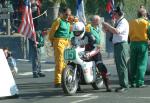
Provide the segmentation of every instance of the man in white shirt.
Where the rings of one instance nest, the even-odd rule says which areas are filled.
[[[115,27],[112,26],[105,22],[103,24],[104,30],[112,33],[113,35],[112,41],[114,45],[114,55],[117,71],[118,74],[120,87],[115,90],[117,92],[122,92],[127,91],[128,87],[128,72],[127,65],[128,49],[128,42],[129,26],[128,21],[124,18],[124,14],[123,13],[119,7],[118,7],[114,10],[113,14],[116,20]]]

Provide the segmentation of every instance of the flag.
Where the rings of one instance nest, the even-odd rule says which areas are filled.
[[[22,34],[26,37],[34,40],[35,42],[36,40],[36,34],[33,21],[32,15],[31,4],[30,0],[24,0],[23,5],[22,17],[22,21],[19,27],[18,32]]]
[[[84,0],[77,0],[76,3],[77,1],[77,5],[76,9],[77,7],[76,12],[76,16],[78,17],[79,21],[83,22],[85,25],[86,21],[84,7]]]
[[[114,0],[108,0],[108,1],[106,5],[106,10],[109,14],[112,18],[112,13],[114,9]]]

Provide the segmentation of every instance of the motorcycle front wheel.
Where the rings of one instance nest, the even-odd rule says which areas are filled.
[[[67,65],[66,68],[64,68],[62,75],[62,88],[65,94],[68,95],[72,95],[76,93],[78,86],[78,82],[77,78],[75,75],[76,78],[74,79],[73,80],[74,73],[75,71],[73,70],[75,70],[73,66],[71,65]]]

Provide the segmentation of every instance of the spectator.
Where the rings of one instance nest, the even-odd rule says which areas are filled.
[[[18,71],[18,68],[17,68],[15,59],[12,57],[12,53],[10,52],[8,48],[3,48],[4,53],[6,57],[8,63],[11,71],[14,77]]]
[[[41,72],[41,60],[40,62],[41,58],[41,47],[44,46],[44,39],[42,35],[42,33],[39,29],[38,31],[39,28],[37,27],[39,26],[38,23],[38,19],[34,19],[34,25],[36,32],[36,41],[37,39],[36,43],[35,41],[32,40],[34,39],[29,39],[29,53],[32,64],[32,66],[33,78],[44,77],[45,77],[45,74]],[[38,6],[36,4],[32,4],[33,7],[31,7],[32,9],[32,13],[33,17],[39,16],[38,15],[37,8],[34,6]],[[36,3],[35,0],[33,0],[32,3]]]
[[[34,41],[31,39],[29,39],[29,43],[30,55],[31,63],[32,61],[32,66],[33,78],[44,77],[45,77],[45,74],[41,72],[41,47],[44,46],[44,39],[42,35],[42,32],[40,31],[36,31],[36,36],[37,34],[36,38],[37,36],[36,40],[37,38],[37,46],[36,46]]]
[[[128,49],[128,45],[127,40],[128,42],[129,25],[127,21],[124,17],[123,11],[118,7],[114,10],[113,14],[115,18],[116,22],[115,23],[115,27],[112,26],[105,22],[103,24],[105,31],[108,31],[114,34],[113,35],[112,41],[114,45],[114,55],[117,71],[118,74],[120,87],[115,90],[117,92],[123,92],[128,90],[128,72],[127,65]]]
[[[147,12],[145,16],[142,17],[146,19],[144,20],[149,20],[149,13]],[[138,9],[145,9],[145,10],[147,9],[143,6],[145,5],[140,5],[140,8]]]
[[[100,17],[98,15],[94,15],[92,18],[92,23],[87,25],[86,26],[86,32],[91,32],[91,34],[95,36],[96,40],[96,42],[99,46],[100,44],[100,31],[101,33],[100,29],[99,24],[100,26]]]
[[[145,9],[144,5],[141,4],[140,7],[140,9]]]
[[[53,22],[50,32],[48,33],[49,37],[50,40],[53,45],[54,49],[55,63],[56,64],[55,67],[55,78],[54,83],[56,88],[59,87],[61,87],[61,77],[63,69],[65,65],[64,64],[64,60],[63,56],[64,50],[69,44],[70,34],[70,23],[67,21],[69,16],[71,15],[71,10],[68,8],[63,8],[62,10],[61,17],[59,17]]]
[[[145,8],[141,8],[139,9],[137,14],[138,18],[130,21],[129,24],[130,29],[129,30],[130,47],[130,58],[131,56],[130,61],[131,81],[131,87],[145,87],[146,85],[144,83],[144,78],[147,66],[148,56],[148,37],[147,30],[149,26],[149,23],[145,18],[147,14],[146,10]]]

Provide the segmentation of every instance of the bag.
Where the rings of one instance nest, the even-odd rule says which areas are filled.
[[[40,30],[36,32],[36,39],[38,43],[37,46],[39,48],[44,46],[44,38],[42,34],[42,30],[41,32]]]

